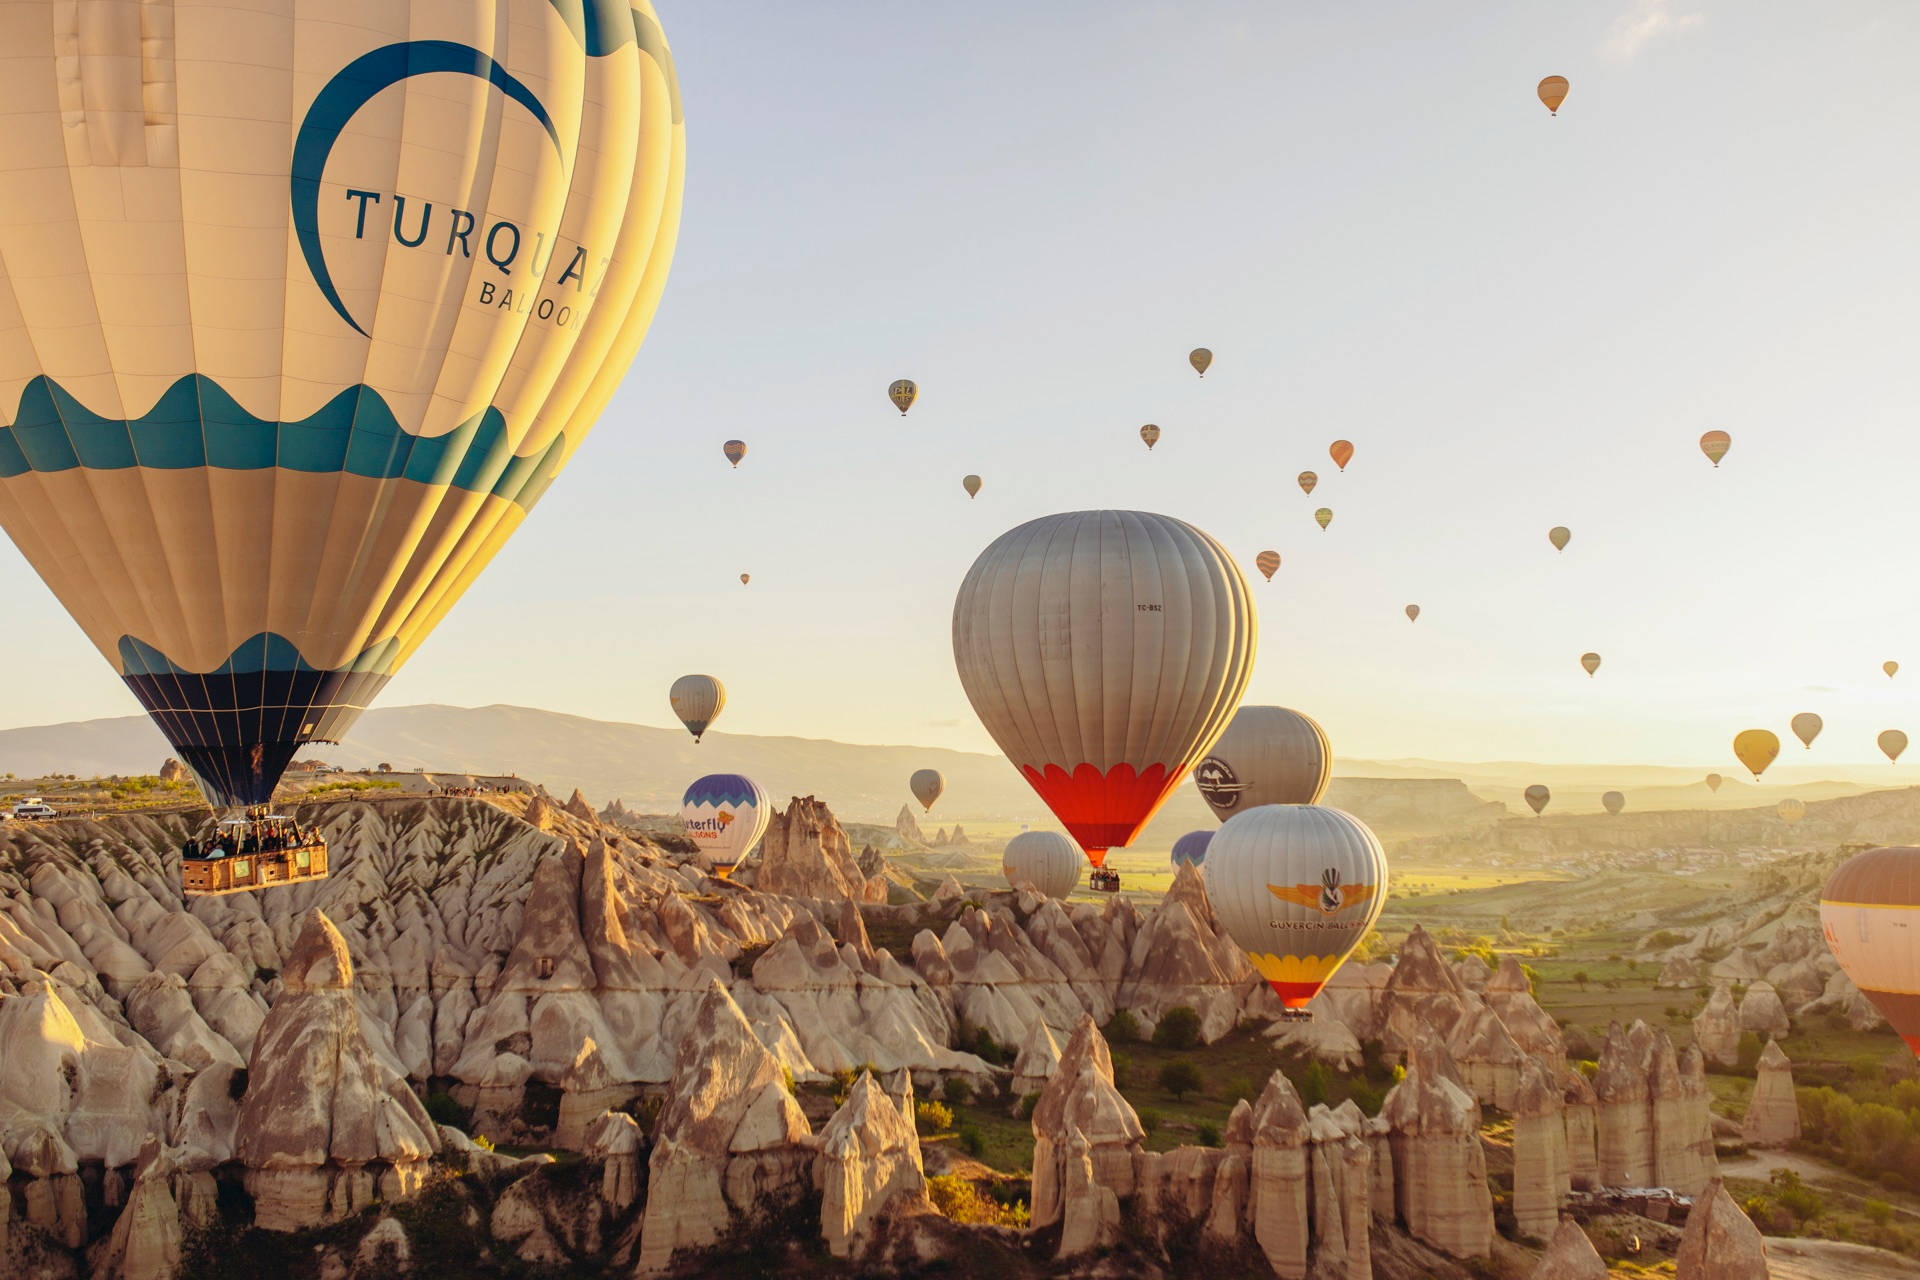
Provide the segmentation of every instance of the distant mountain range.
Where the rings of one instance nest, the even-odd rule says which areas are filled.
[[[686,783],[703,772],[743,772],[758,779],[776,798],[817,794],[847,820],[890,823],[908,797],[906,781],[913,770],[931,766],[946,775],[947,791],[925,825],[987,820],[1045,823],[1047,812],[1019,774],[999,756],[929,747],[850,744],[827,740],[708,733],[698,746],[682,729],[620,723],[506,705],[471,708],[419,705],[370,709],[343,745],[317,747],[309,754],[354,770],[382,764],[447,772],[516,773],[565,797],[577,786],[598,806],[618,797],[639,812],[674,810]],[[1628,793],[1629,809],[1731,809],[1766,804],[1790,794],[1811,801],[1870,790],[1846,768],[1837,778],[1758,788],[1736,780],[1734,765],[1717,795],[1703,785],[1704,771],[1664,766],[1633,766],[1337,760],[1329,802],[1348,805],[1370,821],[1410,829],[1486,819],[1485,801],[1500,801],[1519,813],[1521,789],[1542,780],[1554,790],[1553,812],[1598,810],[1601,792],[1616,787]],[[171,750],[146,717],[125,717],[0,731],[0,771],[30,778],[56,772],[86,776],[153,773]],[[1182,786],[1148,832],[1148,840],[1167,844],[1183,830],[1215,825],[1196,793]],[[1438,787],[1433,781],[1450,779],[1465,785]]]

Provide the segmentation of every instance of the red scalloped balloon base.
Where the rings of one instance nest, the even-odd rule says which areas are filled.
[[[1122,763],[1103,773],[1088,762],[1075,766],[1070,774],[1057,764],[1047,764],[1043,771],[1024,765],[1021,772],[1096,866],[1103,865],[1106,849],[1128,845],[1134,840],[1188,771],[1183,767],[1171,770],[1159,762],[1137,772],[1132,764]]]

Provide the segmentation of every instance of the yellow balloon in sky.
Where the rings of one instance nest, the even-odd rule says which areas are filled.
[[[1594,676],[1602,661],[1600,655],[1594,652],[1589,652],[1582,655],[1580,663],[1590,677]]]
[[[1298,483],[1304,493],[1311,494],[1317,484],[1318,478],[1315,472],[1309,471],[1304,471],[1298,475]]]
[[[900,379],[892,383],[888,390],[888,397],[904,417],[917,399],[917,386],[912,380]]]
[[[1203,377],[1212,363],[1213,355],[1209,349],[1202,347],[1193,349],[1189,356],[1189,362],[1199,375]]]
[[[1879,735],[1877,741],[1880,748],[1890,760],[1895,762],[1908,746],[1908,737],[1904,732],[1896,729],[1888,729]]]
[[[1753,776],[1757,780],[1778,755],[1780,748],[1778,736],[1766,729],[1748,729],[1737,734],[1733,741],[1734,754]]]
[[[1788,798],[1779,802],[1776,810],[1779,817],[1790,826],[1796,825],[1806,815],[1806,806],[1804,802],[1795,798]]]
[[[1551,114],[1557,115],[1557,110],[1567,97],[1570,87],[1569,82],[1564,76],[1552,75],[1541,80],[1537,88],[1537,93],[1540,100],[1549,110]]]
[[[1883,663],[1883,670],[1889,679],[1893,678],[1897,673],[1900,664],[1896,661],[1889,660]]]
[[[1721,460],[1730,449],[1731,438],[1727,432],[1719,430],[1705,432],[1701,437],[1699,443],[1701,449],[1717,469]]]
[[[1557,551],[1563,551],[1570,541],[1571,536],[1569,528],[1563,526],[1556,526],[1549,531],[1548,538]]]
[[[1314,518],[1323,531],[1329,526],[1333,516],[1332,509],[1323,507],[1316,510]]]

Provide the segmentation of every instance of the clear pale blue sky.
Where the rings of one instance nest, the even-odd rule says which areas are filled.
[[[1920,606],[1912,586],[1920,203],[1913,162],[1920,7],[1898,2],[1316,3],[661,3],[686,99],[690,160],[680,253],[653,334],[598,430],[536,514],[382,701],[513,702],[615,719],[668,724],[666,686],[683,671],[710,670],[729,685],[723,730],[989,748],[953,675],[948,627],[953,592],[972,557],[1004,528],[1049,510],[1136,505],[1193,520],[1243,557],[1278,548],[1285,565],[1258,593],[1264,630],[1251,695],[1318,715],[1341,756],[1731,763],[1730,735],[1811,708],[1829,724],[1815,755],[1865,762],[1880,728],[1919,730]],[[7,725],[126,713],[136,706],[16,554],[0,554]],[[884,397],[896,376],[919,381],[921,402],[903,422]],[[1574,85],[1557,120],[1533,96],[1550,72]],[[1694,444],[1713,426],[1735,437],[1718,473]],[[1341,435],[1359,448],[1345,476],[1324,452]],[[1217,354],[1203,383],[1184,362],[1203,343]],[[752,450],[737,473],[719,455],[730,435]],[[1166,429],[1151,455],[1134,434],[1148,420]],[[1544,538],[1555,522],[1575,531],[1561,557]],[[1311,500],[1293,484],[1303,467],[1322,473]],[[1596,681],[1577,666],[1588,648],[1606,659]],[[1889,656],[1911,664],[1892,684],[1878,670]],[[959,488],[967,471],[986,478],[977,502]]]

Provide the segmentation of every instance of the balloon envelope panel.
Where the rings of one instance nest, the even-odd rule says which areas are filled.
[[[1869,850],[1854,856],[1834,872],[1822,891],[1820,909],[1824,937],[1841,968],[1915,1053],[1920,1056],[1920,848],[1898,847]]]
[[[754,781],[738,774],[711,774],[694,781],[683,795],[681,814],[687,833],[716,872],[723,876],[752,851],[770,823],[771,805],[767,792]]]
[[[1330,780],[1331,750],[1324,730],[1314,719],[1288,708],[1273,706],[1240,706],[1226,730],[1194,769],[1194,785],[1215,815],[1223,821],[1250,808],[1270,804],[1314,804],[1321,798]]]
[[[577,448],[640,346],[665,282],[680,216],[685,134],[671,56],[648,3],[449,0],[435,5],[250,3],[91,6],[24,0],[6,13],[7,88],[0,113],[0,522],[219,802],[262,802],[301,743],[338,739],[494,556]]]
[[[1343,811],[1318,805],[1269,805],[1251,809],[1231,819],[1213,835],[1202,870],[1210,902],[1221,924],[1290,1009],[1305,1006],[1380,916],[1388,886],[1387,862],[1379,841],[1364,823]]]
[[[1066,897],[1077,884],[1082,862],[1080,851],[1063,835],[1050,831],[1026,831],[1010,840],[1003,854],[1003,874],[1014,889],[1030,882],[1046,896],[1057,899]]]

